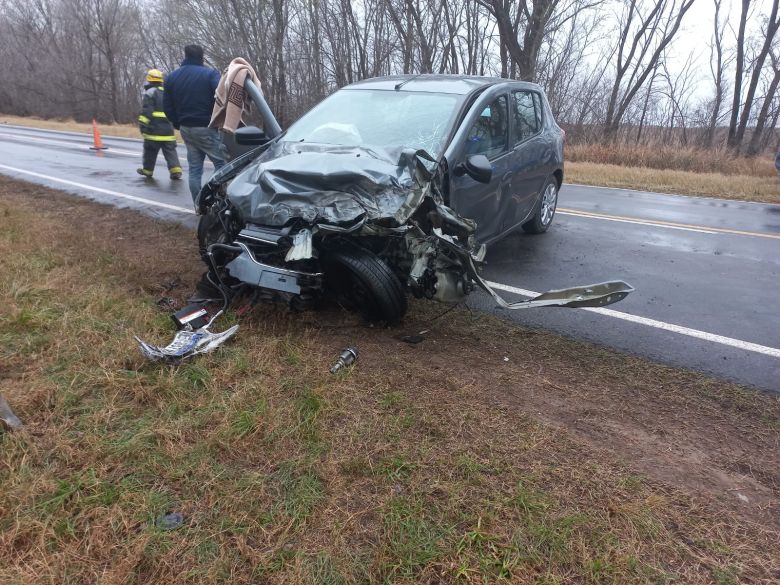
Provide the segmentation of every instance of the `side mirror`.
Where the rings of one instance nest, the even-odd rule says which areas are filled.
[[[236,130],[235,135],[235,141],[238,145],[249,146],[258,146],[268,143],[269,139],[263,130],[255,126],[246,126]]]
[[[465,162],[456,165],[454,172],[456,176],[462,176],[467,173],[474,180],[485,184],[490,183],[492,176],[492,165],[485,155],[478,154],[469,156]]]

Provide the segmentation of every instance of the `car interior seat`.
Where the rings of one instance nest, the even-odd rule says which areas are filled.
[[[483,154],[489,157],[502,151],[505,147],[506,133],[505,115],[503,108],[491,106],[485,109],[475,122],[469,134],[466,151],[467,155]]]
[[[474,123],[468,136],[466,151],[466,155],[485,154],[489,153],[492,147],[492,135],[490,118],[483,113]]]

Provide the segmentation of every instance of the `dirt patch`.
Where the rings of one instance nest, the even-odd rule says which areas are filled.
[[[133,345],[132,334],[167,342],[173,330],[160,298],[183,302],[201,271],[193,231],[16,181],[0,179],[0,266],[5,277],[0,284],[0,390],[27,427],[25,434],[0,433],[0,582],[259,582],[282,583],[406,582],[584,582],[772,583],[780,579],[777,555],[779,399],[690,372],[655,364],[542,331],[516,327],[495,318],[429,303],[414,303],[402,327],[391,330],[370,328],[339,310],[293,315],[280,308],[260,307],[241,317],[239,335],[218,352],[178,367],[147,365]],[[362,352],[356,367],[333,377],[327,370],[343,346],[355,343]],[[183,514],[185,526],[172,532],[156,528],[157,517],[171,512]],[[419,345],[403,344],[397,336],[429,329]]]
[[[715,498],[747,519],[780,529],[780,396],[765,394],[689,371],[660,365],[561,337],[548,332],[514,327],[488,316],[474,318],[460,312],[446,321],[407,323],[403,326],[411,331],[432,328],[424,343],[411,347],[400,342],[395,350],[397,362],[424,360],[435,374],[451,384],[472,387],[488,404],[543,421],[611,457],[615,457],[644,476],[704,498]],[[380,333],[372,350],[381,353],[385,341]],[[526,361],[528,355],[535,356],[531,364]]]

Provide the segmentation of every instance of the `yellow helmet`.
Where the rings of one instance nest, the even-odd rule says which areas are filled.
[[[156,69],[150,69],[147,73],[146,77],[146,81],[150,83],[163,83],[163,74],[160,70]]]

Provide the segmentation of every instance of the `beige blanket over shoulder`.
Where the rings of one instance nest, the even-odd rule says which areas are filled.
[[[244,112],[250,110],[250,101],[246,99],[246,92],[243,86],[248,75],[260,89],[261,85],[253,68],[247,61],[241,58],[234,58],[223,72],[215,94],[215,103],[209,127],[221,129],[232,134],[240,127],[244,125],[242,118]]]

